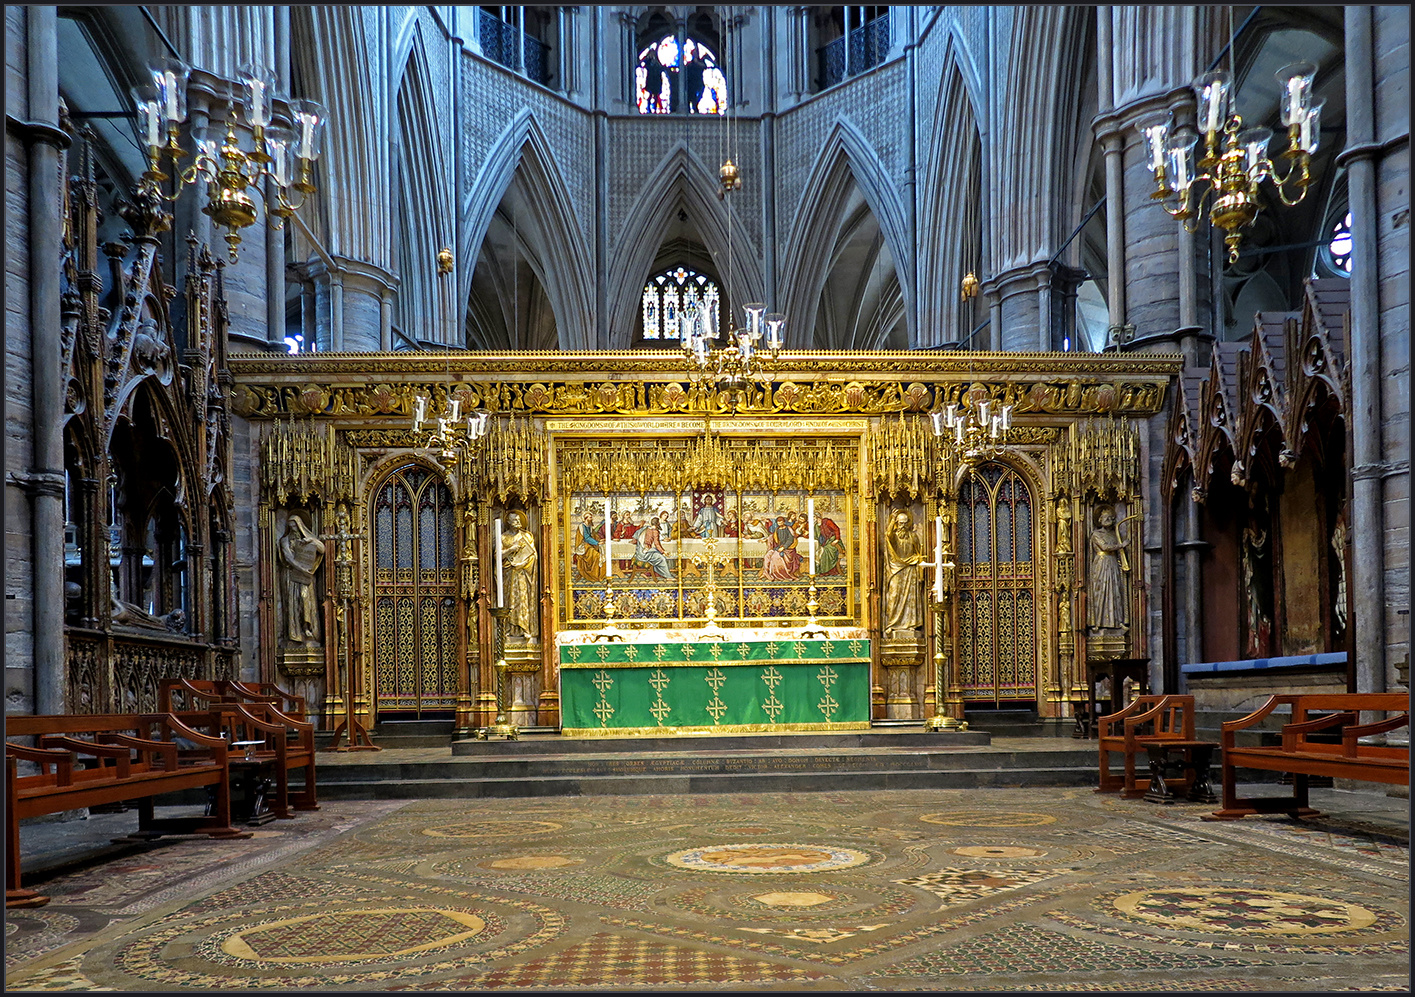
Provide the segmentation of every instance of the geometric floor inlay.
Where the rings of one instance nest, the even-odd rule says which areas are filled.
[[[938,896],[943,902],[940,909],[992,897],[1000,893],[1033,885],[1066,874],[1079,871],[1073,868],[1061,868],[1042,870],[943,868],[915,877],[894,881],[901,885],[921,888]]]
[[[1377,794],[1313,789],[1313,800],[1334,815],[1320,830],[1275,818],[1213,826],[1199,822],[1202,805],[1166,808],[1071,790],[989,789],[818,793],[726,792],[540,800],[326,801],[320,811],[280,825],[279,837],[223,842],[194,837],[32,881],[54,901],[46,908],[6,912],[6,990],[239,993],[439,991],[587,992],[712,991],[1272,992],[1409,991],[1409,882],[1396,874],[1409,815]],[[99,814],[65,834],[106,845],[128,816]]]
[[[1003,974],[1057,972],[1108,972],[1144,970],[1186,970],[1247,965],[1246,961],[1222,958],[1210,953],[1154,953],[1118,945],[1090,941],[1030,924],[1019,924],[1008,929],[969,939],[965,942],[900,963],[889,975],[902,977],[953,974]]]
[[[708,984],[785,982],[827,979],[830,974],[736,956],[682,947],[668,943],[600,933],[551,956],[492,972],[400,988],[421,990],[475,988],[480,989],[580,986],[688,986]]]
[[[1236,933],[1246,935],[1306,935],[1356,931],[1368,928],[1377,922],[1377,914],[1361,906],[1314,896],[1257,889],[1213,888],[1164,888],[1131,892],[1115,898],[1112,903],[1116,911],[1133,919],[1172,927]]]
[[[391,908],[347,910],[295,917],[247,928],[224,940],[222,950],[233,957],[261,962],[307,964],[363,961],[409,955],[454,945],[482,933],[487,921],[474,914],[457,910]]]
[[[753,843],[739,844],[717,844],[681,850],[664,856],[664,861],[675,867],[695,871],[761,874],[794,873],[799,874],[847,869],[861,866],[871,861],[870,854],[842,846]]]
[[[969,810],[957,810],[944,813],[921,815],[918,820],[933,824],[970,827],[1011,828],[1044,826],[1056,822],[1056,817],[1049,815],[1024,812]]]

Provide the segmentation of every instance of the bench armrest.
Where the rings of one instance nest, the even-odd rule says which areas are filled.
[[[175,743],[166,741],[156,741],[119,733],[104,733],[99,736],[105,744],[117,746],[111,750],[122,752],[125,757],[132,748],[155,757],[160,756],[163,760],[163,767],[173,771],[177,766],[177,747]]]
[[[1284,751],[1292,751],[1296,749],[1299,740],[1309,733],[1329,728],[1354,724],[1358,718],[1357,713],[1352,711],[1342,711],[1306,721],[1285,724],[1282,729],[1282,745]]]
[[[1096,723],[1099,736],[1103,737],[1108,736],[1111,729],[1118,724],[1124,722],[1125,718],[1133,716],[1142,704],[1141,700],[1137,698],[1115,713],[1105,715],[1097,718]]]
[[[1349,725],[1343,729],[1343,752],[1346,756],[1355,757],[1357,753],[1357,743],[1360,738],[1386,732],[1408,726],[1410,721],[1409,714],[1405,713],[1365,725]]]
[[[1279,694],[1271,696],[1268,702],[1252,713],[1244,717],[1222,722],[1221,727],[1222,742],[1225,748],[1232,748],[1235,744],[1235,736],[1237,731],[1256,725],[1269,715],[1280,705],[1292,705],[1298,697],[1294,694]]]
[[[221,705],[222,712],[231,715],[239,716],[242,722],[267,733],[285,733],[286,729],[285,725],[268,720],[258,716],[250,711],[242,703],[230,702]]]
[[[55,778],[58,785],[64,786],[72,784],[72,772],[76,759],[73,752],[59,748],[36,748],[13,744],[6,742],[6,756],[13,768],[15,758],[34,762],[40,765],[42,773],[47,771],[47,766],[51,765],[55,766]]]

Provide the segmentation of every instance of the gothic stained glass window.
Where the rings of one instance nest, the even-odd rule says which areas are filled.
[[[1351,214],[1348,210],[1332,227],[1330,239],[1326,248],[1333,268],[1348,276],[1351,271],[1350,261],[1352,249],[1351,224]]]
[[[719,329],[720,293],[716,283],[705,275],[678,265],[651,277],[645,286],[642,299],[643,325],[643,340],[681,339],[684,333],[683,324],[703,323],[709,336],[715,338]]]
[[[667,34],[640,50],[635,71],[636,105],[640,113],[649,114],[681,113],[685,102],[687,112],[701,114],[724,114],[727,101],[727,83],[715,54],[703,43],[689,35],[681,40],[673,34]]]

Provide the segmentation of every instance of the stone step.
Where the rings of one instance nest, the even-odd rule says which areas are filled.
[[[466,739],[452,742],[453,757],[515,754],[637,754],[656,751],[711,752],[734,750],[813,749],[897,747],[915,749],[990,745],[992,736],[982,731],[927,732],[918,729],[907,731],[784,732],[780,733],[647,735],[636,737],[595,737],[525,736],[513,741],[497,738],[485,740]]]
[[[1095,768],[1029,766],[1009,769],[987,767],[944,770],[797,772],[769,772],[572,776],[526,778],[384,779],[326,782],[321,770],[320,799],[398,799],[612,795],[654,795],[696,793],[817,792],[874,789],[934,789],[1000,787],[1094,787],[1096,778]]]
[[[752,773],[796,773],[827,774],[860,771],[950,771],[989,766],[1004,770],[1028,767],[1095,769],[1096,757],[1093,751],[984,752],[951,750],[923,751],[884,748],[822,751],[722,751],[713,753],[648,751],[617,754],[514,755],[510,754],[453,757],[444,761],[399,761],[380,755],[357,764],[326,765],[319,768],[319,786],[345,781],[424,780],[441,778],[458,781],[505,778],[616,777],[620,776]]]

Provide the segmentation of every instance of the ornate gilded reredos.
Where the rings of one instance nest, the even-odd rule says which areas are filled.
[[[483,405],[502,412],[537,416],[720,413],[728,410],[727,398],[703,392],[689,383],[684,357],[678,351],[530,352],[511,353],[331,353],[292,355],[246,354],[229,357],[235,412],[248,418],[324,415],[380,423],[410,414],[415,396],[428,393],[436,407],[451,394],[463,400],[464,410]],[[876,415],[927,411],[958,401],[966,390],[976,401],[980,392],[1012,406],[1016,416],[1077,416],[1107,414],[1146,418],[1164,409],[1169,382],[1183,367],[1179,354],[979,353],[917,351],[819,351],[782,354],[769,387],[747,390],[737,411],[761,415]]]

